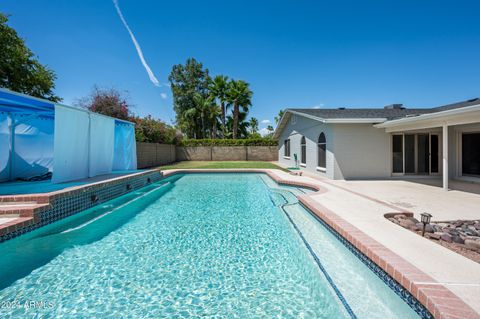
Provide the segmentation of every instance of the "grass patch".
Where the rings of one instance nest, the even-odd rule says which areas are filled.
[[[288,171],[281,167],[269,162],[255,161],[182,161],[176,163],[158,167],[165,170],[168,169],[237,169],[248,168],[271,169],[278,169],[284,171]]]

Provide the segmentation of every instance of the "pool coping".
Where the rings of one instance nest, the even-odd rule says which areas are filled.
[[[287,180],[277,175],[273,169],[174,169],[163,171],[165,177],[185,173],[264,173],[271,177],[278,184],[311,188],[317,192],[297,196],[298,200],[316,216],[329,226],[358,250],[384,271],[421,303],[431,314],[435,319],[452,319],[456,318],[473,319],[480,319],[480,315],[460,298],[446,287],[397,254],[366,234],[338,215],[315,200],[310,196],[327,192],[327,189],[316,184],[305,181]]]

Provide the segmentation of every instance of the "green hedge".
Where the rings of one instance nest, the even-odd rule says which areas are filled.
[[[182,140],[179,145],[182,146],[277,146],[278,142],[270,138],[258,138],[254,139],[190,139]]]

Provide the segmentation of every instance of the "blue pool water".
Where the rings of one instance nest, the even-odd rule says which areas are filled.
[[[264,174],[187,174],[172,177],[35,231],[0,244],[0,317],[26,318],[31,317],[60,318],[194,318],[204,317],[232,318],[418,318],[416,313],[328,230],[299,204],[295,196],[308,191],[298,188],[280,186]]]

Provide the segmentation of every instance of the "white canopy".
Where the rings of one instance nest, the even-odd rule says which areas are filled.
[[[135,133],[133,123],[90,112],[86,110],[57,104],[0,88],[0,181],[14,180],[18,178],[29,178],[53,172],[52,181],[58,183],[81,179],[109,173],[115,170],[136,170],[136,160]]]

